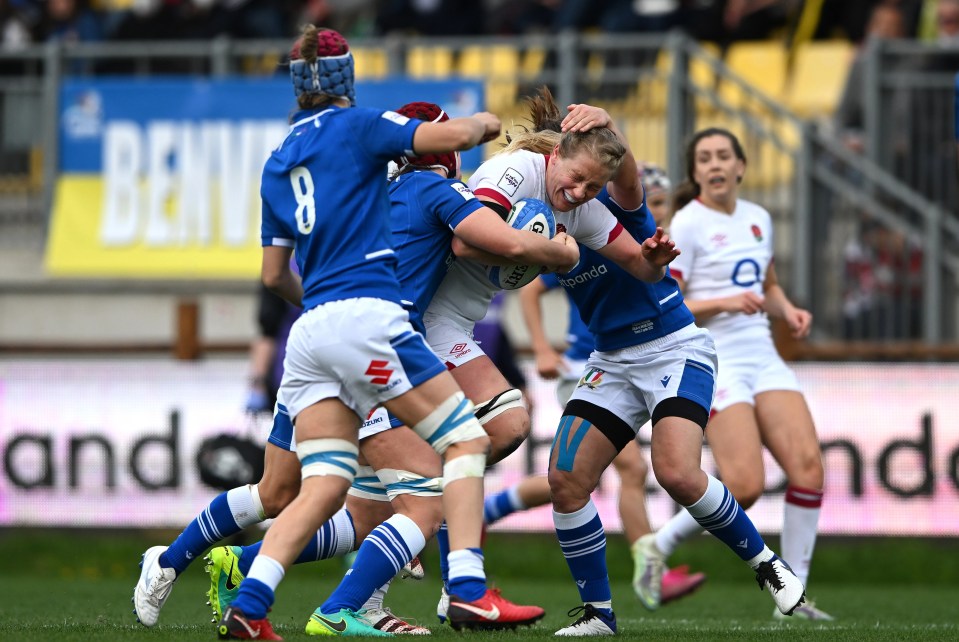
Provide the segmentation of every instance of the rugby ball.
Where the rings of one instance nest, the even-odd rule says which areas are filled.
[[[516,202],[511,209],[505,222],[515,229],[530,231],[539,234],[548,239],[552,238],[556,231],[555,217],[549,206],[541,200],[530,198],[526,198]],[[534,265],[512,265],[508,266],[487,266],[487,276],[492,284],[501,289],[511,290],[519,288],[533,281],[542,272],[542,266]]]

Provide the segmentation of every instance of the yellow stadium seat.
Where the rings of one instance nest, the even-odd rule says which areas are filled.
[[[664,111],[666,107],[668,90],[668,78],[672,68],[672,60],[668,50],[664,48],[659,51],[656,59],[654,73],[646,76],[640,80],[639,92],[641,97],[640,103],[658,113]],[[693,56],[689,62],[689,80],[697,89],[711,91],[715,89],[716,75],[713,67],[703,57]],[[721,58],[721,49],[717,44],[710,42],[700,42],[700,46],[709,54],[717,58]],[[708,101],[697,100],[697,109],[708,110]]]
[[[527,78],[532,78],[541,74],[544,68],[547,57],[547,52],[545,48],[535,46],[528,49],[523,56],[521,66],[521,74]]]
[[[519,53],[513,46],[497,45],[487,46],[477,45],[465,47],[461,50],[457,67],[459,74],[465,77],[474,77],[486,79],[486,109],[497,112],[515,105],[517,97],[520,66]]]
[[[453,72],[453,53],[451,49],[437,46],[438,47],[413,47],[408,50],[406,58],[406,72],[408,76],[415,78],[444,78],[450,76]]]
[[[388,74],[389,68],[387,55],[385,49],[375,48],[351,47],[354,60],[356,76],[358,79],[371,78],[383,78]]]
[[[787,69],[787,51],[779,41],[735,42],[726,53],[725,62],[732,72],[770,99],[779,102],[783,101]],[[745,95],[739,86],[725,79],[720,86],[720,97],[727,103],[735,107],[742,107],[746,101]]]
[[[854,45],[844,40],[803,42],[796,50],[785,99],[786,105],[794,112],[805,117],[828,116],[832,114],[841,98],[854,52]]]

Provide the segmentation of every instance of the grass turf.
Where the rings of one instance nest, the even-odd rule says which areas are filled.
[[[818,604],[838,618],[833,624],[772,620],[772,600],[759,590],[747,569],[717,543],[706,538],[688,545],[676,559],[710,574],[706,585],[693,596],[652,613],[644,610],[633,596],[629,582],[631,563],[619,537],[611,536],[609,558],[615,606],[622,637],[650,640],[946,640],[959,639],[959,625],[955,543],[941,540],[823,540],[818,549],[812,593]],[[0,553],[7,566],[0,579],[0,639],[25,641],[164,640],[214,639],[214,633],[204,595],[207,585],[201,563],[195,563],[178,582],[156,628],[146,629],[135,622],[130,597],[139,572],[135,565],[146,546],[166,540],[167,533],[146,534],[74,532],[70,533],[9,531],[0,537]],[[578,604],[578,597],[555,543],[549,536],[491,535],[486,549],[489,578],[512,600],[540,604],[548,610],[545,622],[513,632],[458,634],[438,624],[434,614],[439,588],[434,546],[424,556],[429,578],[422,582],[396,581],[387,601],[395,612],[433,628],[433,639],[546,639],[570,621],[565,612]],[[279,633],[291,641],[311,639],[302,630],[311,611],[328,595],[342,574],[342,566],[335,560],[294,568],[280,587],[271,619]]]

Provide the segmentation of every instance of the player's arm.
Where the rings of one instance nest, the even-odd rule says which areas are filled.
[[[506,259],[505,263],[484,261],[482,258],[466,257],[492,265],[531,264],[549,266],[557,271],[566,272],[573,268],[579,259],[579,251],[575,240],[563,233],[556,234],[552,240],[530,231],[515,229],[508,225],[494,209],[484,207],[475,211],[458,224],[454,230],[455,237],[461,240],[467,246],[474,248],[499,259]],[[454,254],[458,248],[454,245]]]
[[[611,260],[638,279],[643,281],[652,283],[657,282],[665,276],[666,267],[675,257],[679,255],[680,251],[662,228],[657,228],[656,233],[639,244],[629,233],[620,233],[610,242],[597,250],[600,254]]]
[[[732,296],[697,300],[685,299],[685,303],[694,316],[697,322],[701,323],[722,313],[726,312],[735,313],[754,314],[763,310],[763,298],[750,290],[746,290],[742,293]],[[677,283],[681,291],[685,292],[686,284],[684,279],[675,272],[671,272],[671,276]]]
[[[607,186],[610,196],[625,210],[630,211],[638,209],[642,204],[644,195],[642,185],[640,181],[637,163],[632,153],[627,139],[618,128],[614,120],[604,109],[586,104],[574,104],[567,107],[568,113],[562,123],[562,131],[586,131],[598,127],[605,127],[614,133],[627,150],[619,169]]]
[[[541,305],[541,297],[547,292],[547,288],[542,278],[537,278],[519,290],[519,300],[523,318],[530,335],[531,343],[535,358],[537,371],[545,379],[552,379],[561,375],[563,360],[562,355],[555,350],[545,334]]]
[[[765,300],[763,307],[770,317],[783,319],[789,327],[794,338],[804,338],[809,334],[812,318],[811,313],[804,309],[796,307],[788,298],[779,284],[774,265],[770,263],[763,285]]]
[[[290,260],[292,253],[292,248],[283,246],[264,246],[263,250],[261,270],[261,279],[264,285],[274,293],[284,299],[297,306],[302,306],[303,289],[301,278],[290,268]]]
[[[413,150],[417,155],[467,150],[478,145],[496,138],[500,135],[501,125],[499,118],[489,112],[480,112],[472,116],[451,119],[443,122],[424,122],[416,128],[413,137]]]

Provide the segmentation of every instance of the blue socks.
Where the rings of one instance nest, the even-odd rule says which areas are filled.
[[[606,550],[606,536],[595,505],[590,500],[584,507],[574,513],[566,514],[553,512],[553,519],[556,532],[563,553],[576,584],[583,602],[611,612],[611,593],[605,556]]]
[[[248,485],[232,489],[217,496],[186,528],[158,559],[160,566],[174,569],[178,575],[184,571],[194,559],[200,556],[211,546],[251,525],[262,522],[264,518],[263,511],[256,493],[256,487]]]
[[[488,526],[511,514],[518,511],[524,510],[526,507],[518,496],[518,484],[493,495],[486,497],[484,503],[484,521]]]
[[[319,529],[296,559],[293,564],[306,563],[344,555],[353,550],[355,539],[355,531],[350,513],[344,508],[339,511]],[[238,569],[244,576],[248,575],[250,567],[258,553],[262,544],[262,540],[242,548],[242,552],[239,558]]]
[[[696,502],[685,509],[703,527],[725,544],[743,560],[749,562],[761,554],[765,548],[765,543],[753,524],[725,485],[713,476],[707,474],[708,482],[706,493]]]
[[[325,614],[333,614],[344,608],[358,611],[370,596],[399,572],[401,568],[425,547],[425,537],[415,522],[403,515],[394,515],[373,530],[362,543],[353,565],[339,585],[319,610]]]

